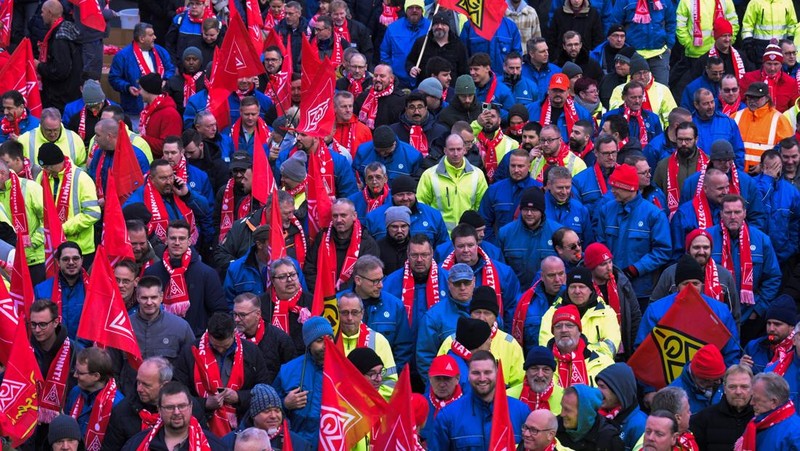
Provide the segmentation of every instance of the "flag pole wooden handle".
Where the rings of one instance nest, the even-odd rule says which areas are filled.
[[[430,22],[428,31],[426,32],[422,47],[418,58],[415,67],[419,67],[419,66],[423,57],[424,53],[433,23],[432,19]],[[437,1],[434,11],[433,16],[437,14],[440,6]],[[422,69],[420,67],[420,72]]]

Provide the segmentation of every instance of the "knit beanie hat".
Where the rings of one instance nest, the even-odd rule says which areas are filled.
[[[140,88],[148,93],[155,95],[159,95],[162,94],[162,85],[163,81],[161,77],[158,73],[154,72],[140,77],[139,82]]]
[[[783,62],[783,56],[782,51],[780,47],[774,38],[766,48],[765,52],[762,57],[762,62],[772,61]]]
[[[523,122],[529,122],[529,112],[527,108],[522,104],[517,103],[512,106],[509,110],[508,115],[509,119],[513,117],[517,117],[521,118]]]
[[[629,191],[638,191],[639,182],[638,175],[635,168],[633,166],[626,164],[621,164],[616,167],[609,178],[609,183],[611,186]]]
[[[411,177],[407,175],[400,175],[395,178],[390,182],[390,187],[392,194],[411,193],[416,193],[417,184],[415,180]]]
[[[138,220],[147,225],[152,218],[152,214],[145,205],[145,204],[141,202],[137,202],[126,205],[122,210],[123,216],[126,221],[133,220]]]
[[[581,67],[571,61],[567,61],[562,67],[562,71],[567,77],[571,79],[578,75],[582,75],[583,71]]]
[[[641,71],[651,71],[648,63],[644,57],[637,53],[635,53],[630,59],[630,74],[635,74]]]
[[[709,242],[713,247],[713,241],[710,235],[706,230],[702,229],[695,229],[687,234],[685,241],[685,250],[688,252],[692,243],[697,237],[702,236],[706,237],[709,241]]]
[[[95,104],[104,102],[106,100],[106,96],[103,91],[101,85],[97,80],[89,79],[84,82],[82,92],[82,98],[85,104]]]
[[[531,208],[544,213],[546,208],[544,192],[538,187],[531,187],[524,190],[521,195],[519,209],[529,209]]]
[[[468,224],[472,226],[477,229],[486,226],[485,220],[477,211],[473,210],[465,210],[459,219],[459,224]]]
[[[733,27],[729,21],[722,17],[719,17],[714,20],[713,25],[713,36],[715,40],[722,36],[726,34],[733,34]]]
[[[358,369],[361,374],[366,374],[373,368],[379,365],[383,365],[384,363],[374,350],[368,347],[360,347],[352,350],[347,356],[348,360]]]
[[[724,376],[726,369],[723,357],[719,349],[714,344],[707,344],[697,351],[691,361],[690,365],[691,373],[700,378],[712,380],[720,379]]]
[[[552,323],[551,327],[553,327],[558,323],[562,321],[567,321],[572,323],[578,326],[579,330],[582,330],[582,327],[580,314],[577,308],[574,304],[568,304],[560,307],[556,310],[552,318]]]
[[[566,286],[568,287],[573,284],[578,283],[584,284],[588,287],[594,292],[595,291],[594,286],[593,280],[592,273],[588,268],[584,267],[574,267],[568,274],[566,281]]]
[[[735,154],[731,144],[728,140],[718,139],[713,142],[711,146],[709,158],[711,160],[731,160],[735,159]]]
[[[441,99],[443,94],[443,87],[441,83],[437,78],[433,77],[429,77],[420,82],[417,89],[426,95],[437,98],[437,99]]]
[[[626,64],[631,65],[631,59],[635,53],[635,49],[631,47],[624,47],[615,55],[614,61],[620,61]]]
[[[388,125],[381,125],[376,128],[373,132],[373,144],[376,149],[387,149],[397,142],[397,138],[395,133]]]
[[[333,330],[328,320],[319,316],[315,316],[310,318],[303,324],[302,329],[303,341],[306,348],[307,348],[318,339],[327,335],[329,336],[333,336]]]
[[[544,365],[549,367],[554,371],[556,367],[555,362],[555,358],[551,349],[543,346],[534,346],[529,351],[524,362],[523,370],[526,370],[535,365]]]
[[[478,348],[488,340],[491,334],[491,328],[487,323],[481,320],[468,317],[459,316],[456,330],[455,339],[468,350],[473,350]]]
[[[257,384],[250,390],[250,404],[249,413],[251,417],[254,417],[267,409],[274,408],[282,409],[282,401],[275,389],[269,385],[265,384]]]
[[[497,300],[496,291],[491,287],[483,285],[474,290],[472,299],[469,305],[469,312],[471,313],[475,310],[481,309],[491,311],[495,316],[499,316],[499,308]]]
[[[182,60],[186,59],[189,56],[193,56],[199,59],[201,67],[203,63],[203,59],[202,54],[199,48],[192,46],[186,48],[183,52],[182,56]]]
[[[611,252],[603,243],[596,242],[589,245],[584,252],[584,266],[590,270],[592,270],[609,259],[613,259],[613,256]]]
[[[387,208],[384,214],[385,218],[385,225],[388,226],[393,223],[399,221],[410,225],[410,218],[411,212],[409,208],[405,206],[394,206]]]
[[[67,439],[73,439],[81,441],[83,438],[77,421],[69,415],[62,414],[55,417],[51,422],[49,426],[48,436],[48,440],[51,445],[60,440]]]
[[[297,182],[302,182],[307,177],[307,167],[306,169],[307,156],[305,152],[301,150],[298,150],[280,166],[280,170],[282,176]]]
[[[797,309],[794,299],[788,295],[784,294],[777,297],[770,305],[766,313],[766,320],[776,320],[794,326],[797,321]]]
[[[51,142],[46,142],[39,147],[37,157],[37,161],[40,166],[55,165],[64,161],[64,155],[61,149],[55,144]]]
[[[455,95],[475,95],[476,91],[476,87],[474,82],[470,75],[465,74],[458,77],[455,84]]]
[[[695,279],[705,282],[705,271],[694,258],[687,254],[683,254],[677,262],[675,272],[675,282],[676,286],[685,281]]]

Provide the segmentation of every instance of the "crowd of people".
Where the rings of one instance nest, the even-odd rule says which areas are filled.
[[[795,39],[799,35],[796,8],[790,0],[511,0],[491,39],[471,19],[428,0],[138,1],[141,21],[107,68],[102,65],[104,34],[85,23],[94,1],[15,1],[9,42],[0,59],[30,38],[42,103],[34,106],[30,88],[3,92],[0,130],[0,264],[10,275],[23,248],[35,296],[24,313],[42,379],[38,424],[19,450],[204,450],[327,449],[320,426],[326,338],[334,338],[357,370],[387,402],[404,371],[410,373],[417,450],[488,450],[495,418],[496,391],[507,396],[509,423],[519,450],[800,450],[800,340],[797,306],[800,295],[800,74]],[[93,313],[83,309],[96,254],[108,231],[103,229],[112,170],[123,165],[144,179],[121,199],[127,237],[134,258],[114,261],[113,274],[144,362],[134,366],[118,349],[98,347],[77,332]],[[664,318],[681,309],[688,296],[698,296],[723,339],[688,339],[661,387],[650,384],[633,355],[665,334]],[[210,78],[235,13],[258,35],[263,74],[239,78],[223,116],[210,107]],[[335,65],[334,127],[322,138],[299,126],[304,108],[304,38],[324,63]],[[332,270],[337,296],[339,323],[313,315],[315,294]],[[46,222],[47,208],[55,208],[66,240],[52,245]],[[255,197],[268,168],[279,190],[264,203]],[[273,247],[282,234],[286,257],[274,258]],[[353,448],[370,449],[372,433]]]

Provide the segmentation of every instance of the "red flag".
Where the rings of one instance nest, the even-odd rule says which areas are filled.
[[[14,343],[17,326],[19,322],[19,317],[13,301],[6,288],[4,283],[0,283],[0,363],[5,364],[7,363],[12,350],[12,344]]]
[[[504,378],[502,366],[500,360],[497,363],[497,371],[493,410],[492,423],[489,446],[489,451],[512,451],[516,449],[513,425],[512,425],[508,408],[508,399],[506,394]]]
[[[467,17],[476,33],[488,41],[492,40],[503,19],[507,6],[506,2],[502,0],[483,0],[475,2],[470,2],[459,0],[443,0],[439,2],[440,6],[457,12]]]
[[[115,178],[115,172],[113,169],[108,172],[106,199],[104,207],[103,226],[103,230],[101,242],[105,249],[109,262],[112,267],[119,261],[123,259],[136,260],[133,251],[127,231],[125,220],[117,193]],[[115,157],[115,161],[121,157],[118,153]],[[137,166],[137,170],[141,173]]]
[[[272,194],[271,211],[271,217],[270,222],[271,226],[270,233],[270,257],[272,261],[286,256],[287,255],[286,251],[285,240],[283,233],[283,223],[280,206],[278,193],[276,189]],[[264,220],[262,224],[266,223]]]
[[[215,82],[220,71],[220,61],[219,52],[220,48],[216,47],[214,51],[214,57],[212,63],[212,68],[210,78],[206,84],[208,92],[208,107],[217,121],[218,129],[222,129],[230,125],[230,109],[228,101],[228,96],[233,92],[223,88],[218,88],[218,86],[227,85],[231,82],[227,81]]]
[[[230,18],[228,28],[219,52],[220,63],[214,76],[214,88],[227,90],[229,94],[237,89],[238,78],[256,77],[266,71],[260,60],[259,54],[249,36],[247,29],[240,16],[234,13]]]
[[[37,117],[41,116],[42,106],[36,70],[34,64],[34,59],[31,44],[29,38],[24,38],[0,72],[0,92],[5,92],[11,90],[17,90],[22,94],[26,101],[26,105],[33,116]]]
[[[253,151],[253,175],[252,192],[253,198],[259,201],[262,205],[266,205],[268,199],[272,193],[276,191],[276,183],[270,166],[268,160],[267,153],[264,149],[263,144],[267,141],[268,137],[262,132],[262,127],[266,130],[263,124],[256,126],[254,134]]]
[[[329,320],[334,332],[334,338],[338,340],[340,329],[340,317],[336,295],[335,282],[337,278],[335,274],[336,268],[336,256],[327,255],[326,246],[320,246],[318,251],[317,276],[315,283],[314,294],[311,312],[312,316],[321,316]]]
[[[263,25],[263,20],[261,16],[258,0],[245,0],[247,24],[247,30],[255,49],[258,54],[262,53],[263,39],[263,35],[262,31]],[[229,8],[231,11],[235,10],[233,2],[229,0]],[[234,14],[238,15],[238,11]]]
[[[15,257],[11,274],[10,295],[14,302],[19,318],[23,319],[23,322],[27,322],[28,313],[35,297],[27,262],[25,248],[20,239],[18,239],[16,244]]]
[[[13,0],[0,0],[0,48],[6,49],[10,44],[11,30],[11,26],[13,10]]]
[[[374,429],[372,443],[375,450],[386,449],[397,449],[412,450],[416,449],[416,429],[412,409],[410,377],[410,372],[407,366],[401,374],[390,399],[386,413],[382,416],[380,426]]]
[[[15,344],[11,350],[0,390],[0,420],[3,435],[12,438],[12,447],[18,447],[31,436],[37,426],[39,403],[38,394],[43,380],[34,354],[28,338],[26,324],[20,320],[14,331],[14,340]]]
[[[324,182],[321,178],[312,176],[307,178],[307,194],[308,214],[309,236],[312,241],[316,238],[317,234],[325,227],[331,223],[332,216],[332,202]],[[313,155],[309,155],[308,170],[308,174],[321,174],[319,158]],[[327,152],[328,150],[325,145],[324,141],[320,139],[318,148],[315,152]]]
[[[347,451],[368,434],[387,406],[385,401],[364,377],[327,336],[325,342],[320,420],[319,449],[323,451]]]
[[[335,81],[335,72],[333,67],[327,60],[323,63],[318,57],[318,53],[310,44],[305,37],[302,42],[302,54],[301,59],[305,68],[302,72],[300,109],[301,115],[297,129],[301,133],[311,136],[322,138],[330,134],[334,126],[335,117],[333,106],[333,100]],[[316,173],[309,171],[310,175]]]
[[[722,350],[732,335],[695,288],[689,284],[677,295],[673,304],[634,353],[628,361],[638,380],[659,389],[669,384],[681,374],[685,364],[691,360],[697,350],[710,342]],[[691,322],[685,319],[692,318]]]
[[[85,299],[80,323],[77,332],[78,337],[104,346],[118,349],[127,352],[131,366],[137,369],[142,359],[138,343],[132,329],[130,320],[112,270],[109,264],[103,244],[97,247],[94,263],[89,280],[89,286]]]
[[[286,49],[291,49],[291,34],[287,35],[288,44],[284,46],[279,33],[270,31],[263,45],[265,50],[271,46],[275,46],[279,48],[283,59],[281,70],[267,81],[268,86],[266,92],[282,116],[292,105],[291,100],[291,75],[293,71],[291,51]]]
[[[112,169],[116,177],[116,194],[118,194],[118,203],[123,203],[135,190],[144,185],[144,178],[129,137],[125,123],[119,120],[119,125],[117,141],[115,147],[115,157],[112,164]],[[107,198],[111,188],[107,185],[106,196]],[[106,184],[108,185],[111,179],[110,174]],[[109,201],[106,199],[106,206]]]
[[[105,32],[106,27],[106,23],[97,0],[69,0],[69,2],[78,7],[80,16],[80,21],[83,25],[101,32]]]
[[[49,176],[43,172],[42,176],[43,198],[43,222],[44,244],[46,271],[46,277],[51,278],[57,277],[59,268],[56,263],[54,255],[56,248],[66,241],[61,222],[58,216],[49,180]]]

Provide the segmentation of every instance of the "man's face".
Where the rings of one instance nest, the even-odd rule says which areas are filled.
[[[580,307],[586,304],[589,300],[592,293],[592,289],[584,283],[573,283],[568,286],[567,290],[569,297],[572,300],[574,304]]]
[[[152,49],[156,40],[156,36],[152,27],[145,30],[143,35],[139,38],[140,48],[144,51],[148,51]]]
[[[427,118],[428,114],[427,105],[424,101],[420,100],[414,100],[407,103],[405,109],[406,116],[408,117],[413,124],[419,125],[423,123]]]
[[[477,86],[482,86],[489,81],[491,72],[491,66],[486,66],[476,65],[469,67],[469,71],[470,75]]]
[[[615,71],[619,76],[623,77],[627,77],[630,73],[630,63],[618,60],[615,60],[614,65]]]
[[[722,199],[729,191],[729,184],[727,176],[718,173],[708,178],[703,188],[709,201],[718,205],[721,203]]]
[[[384,65],[380,65],[375,68],[373,76],[373,85],[376,92],[380,92],[387,88],[391,81],[392,75],[391,70],[388,66]]]
[[[200,120],[195,122],[195,128],[201,135],[205,139],[210,139],[217,135],[217,122],[213,115],[207,115]]]
[[[455,167],[462,167],[464,157],[467,149],[465,148],[463,140],[459,137],[452,136],[448,138],[445,145],[444,152],[448,162]]]
[[[163,299],[163,292],[159,287],[155,286],[156,287],[140,287],[137,291],[137,300],[139,307],[139,312],[143,317],[148,319],[156,317],[160,311]]]
[[[396,221],[387,225],[387,233],[390,238],[398,242],[404,242],[408,237],[410,228],[409,224],[402,221]]]
[[[474,236],[467,236],[465,237],[459,237],[454,240],[455,256],[457,263],[464,263],[471,266],[477,263],[478,257],[478,243]]]
[[[756,416],[769,411],[777,407],[778,402],[768,394],[763,381],[758,381],[753,384],[752,391],[752,396],[750,403],[754,410]]]
[[[332,207],[332,224],[336,232],[343,234],[352,230],[353,225],[356,218],[356,214],[352,206],[345,204],[337,204]]]
[[[634,166],[636,168],[639,181],[639,189],[646,187],[650,185],[652,176],[651,172],[651,168],[649,164],[646,160],[642,160],[637,162]]]
[[[504,72],[517,78],[521,77],[522,62],[522,58],[508,58],[504,63]]]
[[[167,195],[172,194],[173,190],[174,176],[174,171],[171,165],[162,165],[155,168],[155,170],[151,172],[150,178],[152,181],[154,186],[159,193],[163,195]]]
[[[603,281],[609,280],[613,272],[613,261],[609,258],[604,261],[592,270],[593,277]]]
[[[536,44],[532,54],[530,54],[533,62],[540,65],[547,64],[549,59],[549,50],[547,45],[545,42],[541,42]]]
[[[195,55],[188,55],[183,58],[183,62],[184,72],[188,74],[193,74],[197,73],[200,69],[201,63],[199,58]]]
[[[526,150],[529,151],[539,145],[539,136],[536,131],[532,130],[523,130],[521,137],[521,147]]]
[[[437,80],[439,80],[445,90],[449,87],[452,79],[452,76],[451,71],[443,71],[434,75]]]
[[[671,419],[667,418],[648,416],[645,426],[643,447],[642,451],[671,451],[676,441],[677,433],[673,433],[672,428],[673,423]]]
[[[566,276],[564,264],[561,261],[549,260],[541,264],[541,276],[545,292],[550,295],[554,295],[559,292],[566,281]]]
[[[563,259],[571,263],[577,263],[582,257],[582,244],[577,234],[573,231],[567,231],[562,238],[562,245],[557,247],[558,254]]]
[[[563,48],[569,57],[569,58],[574,60],[578,55],[582,47],[581,38],[578,36],[572,37],[574,38],[564,40],[563,44]]]
[[[203,145],[202,140],[199,145],[192,141],[190,141],[185,147],[183,153],[186,158],[191,159],[198,159],[202,158],[203,154]]]
[[[716,65],[712,64],[705,69],[707,75],[710,80],[717,83],[721,81],[722,76],[725,74],[724,69],[724,64],[720,64]]]
[[[362,298],[379,298],[382,290],[384,279],[384,275],[383,271],[379,266],[359,274],[355,274],[354,281],[357,293],[359,293]]]
[[[695,238],[690,245],[688,252],[689,255],[693,258],[703,267],[708,263],[711,252],[711,243],[709,239],[702,235]]]
[[[612,169],[616,166],[618,151],[616,142],[611,142],[602,144],[594,150],[596,156],[597,162],[602,169]],[[574,130],[580,127],[574,127],[573,130]]]
[[[65,438],[57,441],[51,445],[53,451],[77,451],[80,443],[79,440],[69,438]]]
[[[285,19],[287,24],[291,27],[295,27],[299,24],[301,15],[300,9],[293,7],[284,7],[285,15]]]
[[[554,198],[558,204],[563,204],[568,202],[571,196],[571,180],[566,178],[557,178],[553,177],[548,180],[547,189]]]
[[[136,284],[138,280],[137,275],[124,266],[119,266],[114,269],[116,281],[123,299],[130,299],[136,288]]]
[[[381,193],[387,182],[387,178],[383,171],[379,170],[372,171],[368,169],[365,172],[366,183],[371,192],[376,193]]]
[[[571,150],[575,151],[579,151],[583,149],[586,145],[590,137],[586,132],[585,128],[578,126],[574,126],[569,136],[569,145]]]
[[[766,105],[769,101],[769,96],[764,96],[760,97],[752,96],[745,95],[745,101],[748,108],[752,111],[754,111]]]
[[[798,169],[798,164],[800,164],[800,148],[796,145],[788,149],[781,148],[781,156],[782,164],[784,172],[791,174],[795,174]]]
[[[552,88],[548,90],[548,97],[552,105],[557,108],[562,108],[566,102],[568,95],[567,91],[559,89]]]
[[[778,74],[782,70],[782,66],[781,62],[777,61],[765,61],[762,66],[764,71],[767,75],[772,76]]]
[[[630,191],[612,186],[611,188],[612,194],[617,202],[623,203],[623,204],[628,202],[634,199],[637,193],[636,191]]]
[[[100,374],[96,372],[89,372],[88,366],[88,362],[84,362],[76,361],[73,371],[78,386],[82,389],[88,391],[94,389],[99,382],[101,378]]]
[[[158,400],[158,394],[163,385],[160,380],[158,367],[156,365],[147,363],[141,365],[137,373],[136,380],[136,387],[137,393],[143,404],[150,405],[155,405]]]
[[[295,267],[291,265],[282,265],[275,268],[274,273],[271,278],[271,281],[276,291],[278,299],[283,300],[289,299],[296,294],[300,287],[298,277],[298,273]]]
[[[531,413],[526,420],[522,428],[521,435],[523,440],[522,449],[529,450],[545,450],[552,442],[555,437],[556,431],[550,428],[546,417],[537,413]]]
[[[45,139],[50,142],[54,142],[58,140],[61,135],[62,125],[60,121],[56,119],[48,118],[41,121],[40,128],[41,132]]]
[[[364,376],[370,384],[377,391],[381,385],[383,381],[384,368],[382,364],[381,365],[377,365],[371,368]]]
[[[309,353],[316,364],[320,366],[324,363],[325,345],[324,337],[320,337],[320,338],[310,344],[308,348],[309,349]]]
[[[416,194],[413,192],[406,192],[402,193],[392,193],[392,200],[394,205],[399,206],[405,206],[411,209],[416,203]]]
[[[160,398],[159,412],[166,428],[172,430],[184,430],[188,427],[192,411],[192,405],[185,393],[180,393],[173,395],[165,395]]]
[[[233,305],[233,316],[236,329],[248,336],[254,335],[261,318],[261,310],[255,307],[251,301],[244,301]]]
[[[25,111],[25,105],[23,104],[19,106],[14,105],[14,101],[11,99],[5,99],[2,101],[3,107],[3,113],[9,121],[14,121],[22,115]]]
[[[163,147],[163,158],[168,161],[173,168],[177,167],[177,166],[183,158],[183,154],[179,147],[177,143],[165,143]]]
[[[12,158],[9,154],[5,154],[0,156],[0,157],[11,170],[18,174],[24,169],[24,164],[22,158]]]
[[[797,63],[797,55],[796,46],[791,43],[785,43],[781,45],[782,53],[784,58],[784,62],[787,66],[792,67]]]
[[[731,48],[732,40],[732,34],[724,34],[715,39],[715,46],[724,53],[728,53],[729,49]]]
[[[432,264],[433,253],[430,244],[426,243],[421,244],[409,243],[407,252],[410,268],[413,274],[421,275],[424,274],[428,274]]]
[[[728,104],[734,104],[739,97],[740,89],[737,81],[733,78],[726,78],[721,81],[720,100]]]
[[[346,123],[350,121],[353,115],[353,109],[354,99],[350,98],[339,97],[335,102],[335,108],[336,120],[342,123]]]
[[[683,397],[681,407],[677,414],[678,424],[678,432],[684,432],[689,430],[689,425],[691,414],[690,406],[687,398]]]
[[[608,36],[607,40],[608,40],[609,45],[613,48],[617,49],[621,49],[625,44],[626,36],[625,32],[620,31],[616,31]]]
[[[441,22],[437,22],[432,25],[432,29],[434,38],[438,40],[442,40],[448,37],[449,31],[449,24]]]
[[[189,248],[190,244],[191,244],[189,230],[183,228],[173,227],[169,227],[167,231],[167,244],[169,253],[172,258],[178,258],[183,256]]]
[[[406,18],[412,25],[416,25],[421,19],[423,15],[423,9],[418,6],[411,6],[405,9]]]
[[[497,316],[491,311],[486,309],[476,308],[478,309],[473,309],[469,316],[472,318],[481,320],[485,322],[490,326],[496,325]]]
[[[727,202],[723,204],[721,214],[723,225],[731,231],[739,231],[743,223],[746,216],[746,211],[740,200],[735,202]]]
[[[455,281],[457,282],[448,281],[448,286],[450,297],[457,302],[464,303],[468,301],[472,298],[474,287],[474,278],[473,280],[463,281]]]
[[[449,399],[452,395],[459,381],[458,377],[438,376],[430,376],[430,382],[431,390],[438,399]]]
[[[714,113],[715,109],[716,109],[714,96],[711,93],[707,92],[700,95],[700,98],[694,104],[699,116],[704,119],[710,118]]]
[[[293,105],[299,105],[301,98],[301,80],[292,80],[290,86],[290,93],[291,101]]]
[[[567,321],[561,321],[553,325],[553,334],[556,339],[556,344],[562,352],[570,352],[576,348],[580,334],[580,328],[574,323]]]
[[[350,64],[348,68],[348,72],[350,76],[357,80],[361,79],[365,76],[367,68],[367,64],[365,59],[362,57],[357,55],[350,58]]]
[[[576,394],[571,393],[563,395],[561,403],[562,410],[559,416],[562,418],[563,424],[566,429],[576,429],[578,420],[578,398]]]
[[[629,109],[633,111],[637,111],[641,110],[643,102],[643,89],[639,87],[634,87],[629,89],[627,95],[623,96],[624,103]]]
[[[355,335],[359,330],[360,325],[363,319],[364,312],[361,303],[358,298],[351,296],[345,296],[339,299],[338,304],[341,316],[342,331],[349,336]]]
[[[601,406],[604,410],[605,409],[609,410],[621,405],[620,401],[616,395],[607,384],[603,380],[597,379],[596,381],[597,387],[601,392],[603,396],[603,400]]]
[[[345,8],[337,7],[336,9],[331,11],[331,18],[335,26],[339,27],[343,25],[347,18],[346,16],[347,12]]]
[[[147,234],[145,229],[140,231],[129,231],[128,236],[132,246],[135,259],[139,261],[143,258],[145,254],[149,249],[149,244],[147,240]]]
[[[247,106],[240,108],[240,112],[243,126],[248,129],[251,129],[256,126],[259,115],[260,109],[259,105],[247,105]]]
[[[511,180],[515,181],[519,181],[528,178],[530,174],[530,165],[529,161],[527,157],[512,155],[509,160],[509,175]]]
[[[795,326],[788,324],[781,321],[771,319],[767,320],[766,327],[767,335],[768,339],[771,344],[777,344],[789,336]]]
[[[499,113],[493,109],[485,110],[479,115],[477,120],[482,129],[483,132],[488,135],[492,135],[499,129],[501,120]]]
[[[83,259],[78,250],[73,248],[64,248],[61,253],[58,261],[60,272],[67,277],[75,277],[80,274],[82,267]]]
[[[469,95],[465,95],[459,94],[457,97],[458,101],[464,106],[466,107],[472,104],[475,100],[475,95],[473,94]]]
[[[553,379],[554,372],[552,368],[546,365],[533,365],[526,370],[525,375],[526,381],[529,387],[536,393],[542,393],[547,390]]]
[[[543,154],[547,156],[555,156],[558,152],[561,146],[562,142],[560,133],[551,128],[546,128],[541,131],[540,135],[539,144]]]
[[[267,409],[263,410],[253,417],[254,426],[265,431],[276,431],[281,427],[283,420],[283,415],[281,409],[277,407],[272,407]]]
[[[214,28],[202,31],[202,37],[203,41],[207,44],[212,44],[216,42],[219,35],[219,30]]]
[[[46,309],[38,312],[31,312],[29,319],[31,326],[31,332],[36,341],[40,343],[45,342],[55,335],[56,328],[60,322],[59,316],[54,317],[49,310]]]
[[[494,392],[496,381],[496,375],[497,369],[494,362],[490,360],[480,360],[469,363],[469,374],[468,378],[470,385],[478,396],[483,398],[490,395]]]
[[[267,73],[272,74],[276,74],[280,71],[282,64],[282,56],[279,52],[275,51],[265,51],[264,54],[264,66]]]
[[[322,21],[317,21],[314,27],[314,31],[315,35],[318,40],[324,41],[331,38],[332,34],[332,28]]]
[[[687,157],[692,154],[695,150],[695,146],[697,141],[694,131],[690,129],[685,128],[677,130],[676,134],[677,150],[680,155]]]
[[[752,381],[750,376],[744,373],[731,373],[727,378],[724,385],[724,394],[729,405],[737,409],[744,409],[749,403],[752,396]]]

